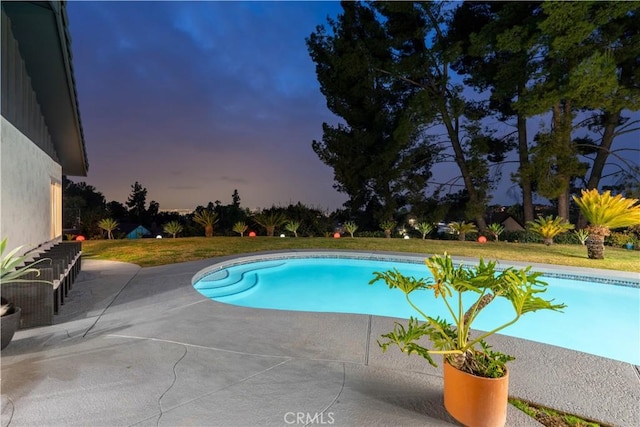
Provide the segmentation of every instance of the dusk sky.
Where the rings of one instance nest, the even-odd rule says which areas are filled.
[[[305,42],[318,24],[326,25],[327,16],[336,17],[341,10],[339,2],[98,2],[70,1],[67,5],[72,39],[73,63],[89,165],[88,177],[70,177],[74,182],[85,181],[104,194],[107,201],[125,202],[136,180],[148,190],[147,201],[156,200],[162,209],[191,209],[218,200],[229,205],[234,188],[238,190],[243,207],[264,208],[300,202],[310,206],[333,211],[347,199],[333,188],[333,170],[321,162],[311,148],[312,140],[322,138],[322,122],[337,123],[338,119],[326,107]],[[510,204],[517,202],[507,190],[514,187],[509,178],[509,168],[504,169],[502,186],[495,194],[494,202]],[[640,136],[629,134],[614,144],[638,148]],[[453,168],[450,163],[436,169],[437,177]],[[638,153],[625,152],[636,159]],[[532,131],[539,125],[531,121]]]
[[[322,122],[337,123],[337,118],[327,109],[315,75],[315,67],[307,52],[305,40],[328,15],[335,16],[341,9],[338,2],[68,2],[74,68],[89,164],[88,177],[70,177],[74,182],[84,181],[94,186],[109,200],[125,202],[135,180],[148,189],[147,201],[156,200],[162,209],[180,208],[189,209],[217,200],[229,205],[234,188],[238,190],[243,207],[269,207],[301,202],[307,205],[332,210],[337,208],[347,199],[333,188],[333,171],[319,160],[311,147],[312,140],[322,138]]]

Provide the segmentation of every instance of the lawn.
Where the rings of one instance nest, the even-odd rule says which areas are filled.
[[[604,260],[591,260],[587,258],[586,247],[579,245],[547,245],[532,243],[489,242],[485,244],[466,242],[441,240],[366,238],[342,238],[338,239],[319,237],[310,238],[248,237],[191,237],[179,238],[124,240],[92,240],[83,242],[83,257],[87,258],[123,261],[137,264],[143,267],[154,266],[221,256],[272,250],[315,249],[377,251],[390,251],[429,255],[447,252],[454,256],[458,256],[530,263],[540,263],[627,271],[640,272],[640,251],[635,251],[606,247]]]

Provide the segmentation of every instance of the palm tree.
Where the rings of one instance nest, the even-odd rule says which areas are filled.
[[[380,228],[384,231],[386,239],[391,237],[392,230],[395,228],[396,224],[395,222],[391,220],[387,220],[380,223]]]
[[[298,221],[290,221],[285,224],[285,229],[288,231],[293,233],[294,235],[294,237],[298,237],[297,235],[297,231],[300,226],[300,222]]]
[[[248,226],[243,222],[236,222],[234,225],[232,230],[237,233],[239,233],[242,238],[243,236],[245,231],[247,230]]]
[[[107,235],[108,239],[113,239],[113,235],[112,233],[119,225],[118,221],[115,220],[111,218],[107,218],[100,220],[98,223],[98,227],[103,230],[107,232]]]
[[[271,211],[273,212],[267,213],[263,212],[253,217],[254,222],[260,226],[264,227],[268,236],[273,237],[275,232],[275,228],[282,225],[288,221],[284,213],[276,211]]]
[[[173,238],[176,238],[176,234],[177,234],[183,231],[183,227],[178,221],[174,220],[175,221],[171,221],[164,225],[163,230],[165,232],[172,235]]]
[[[204,209],[195,213],[193,217],[194,221],[205,228],[205,237],[212,237],[214,233],[214,226],[218,221],[217,214],[209,209]]]
[[[417,224],[417,228],[422,234],[423,241],[425,238],[426,240],[426,236],[433,231],[433,227],[432,224],[426,222],[422,222]]]
[[[465,241],[467,233],[476,232],[477,230],[475,224],[471,223],[467,223],[464,221],[460,222],[452,222],[447,225],[457,234],[460,241]]]
[[[548,246],[552,244],[554,237],[558,235],[574,228],[574,225],[570,223],[561,217],[554,217],[551,215],[546,217],[539,216],[536,220],[527,222],[527,224],[530,231],[541,236],[544,244]]]
[[[625,199],[622,195],[612,196],[609,190],[601,194],[595,189],[587,191],[582,189],[580,198],[573,196],[574,200],[581,210],[583,215],[589,223],[586,229],[589,233],[586,243],[588,256],[589,259],[604,259],[604,238],[609,235],[611,229],[633,226],[640,224],[640,205],[638,205],[638,199]]]
[[[355,222],[348,221],[350,222],[344,222],[344,230],[350,234],[351,238],[354,238],[354,234],[356,230],[357,232],[358,227]]]

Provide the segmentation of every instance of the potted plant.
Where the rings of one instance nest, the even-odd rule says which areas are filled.
[[[414,353],[424,357],[432,366],[437,366],[431,355],[440,353],[444,360],[444,405],[448,412],[457,420],[467,426],[503,426],[506,421],[508,390],[508,371],[506,365],[514,357],[492,350],[484,339],[517,322],[524,314],[543,309],[559,311],[565,308],[565,304],[556,304],[539,296],[545,291],[547,284],[539,279],[541,273],[531,271],[531,267],[518,270],[511,268],[497,273],[495,261],[486,263],[481,259],[478,265],[471,267],[455,266],[450,256],[446,253],[428,258],[425,262],[434,279],[406,277],[396,269],[375,273],[370,285],[382,280],[392,289],[398,289],[404,293],[408,303],[422,318],[411,317],[406,326],[396,322],[392,332],[382,335],[383,341],[377,341],[384,352],[392,345],[397,345],[401,351],[410,355]],[[472,333],[471,328],[481,311],[497,298],[506,298],[515,310],[513,319],[485,332]],[[411,298],[413,292],[423,290],[432,291],[436,300],[442,301],[451,319],[433,317],[414,304]],[[474,302],[465,307],[462,297],[472,293]],[[423,336],[430,339],[430,349],[424,346]]]
[[[29,254],[19,256],[22,246],[15,248],[5,255],[4,253],[7,245],[7,240],[5,237],[0,244],[0,283],[4,284],[20,282],[34,281],[23,278],[30,273],[40,274],[40,271],[33,267],[39,263],[48,260],[43,258],[27,266],[23,265],[25,261],[29,258]],[[11,341],[15,332],[18,328],[21,309],[2,297],[0,307],[0,328],[1,342],[0,349],[4,349]],[[52,282],[42,280],[41,282],[50,283]]]

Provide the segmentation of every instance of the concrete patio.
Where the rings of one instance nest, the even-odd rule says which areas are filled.
[[[417,356],[407,357],[395,350],[382,354],[375,339],[392,328],[393,319],[373,316],[250,309],[217,303],[202,297],[190,284],[195,273],[222,259],[211,259],[150,268],[110,261],[83,260],[82,271],[55,325],[18,331],[10,345],[2,353],[2,426],[269,426],[318,424],[342,426],[458,425],[443,409],[441,368],[433,368]],[[617,426],[640,426],[640,371],[637,366],[570,350],[499,335],[490,342],[518,359],[511,363],[510,395]],[[534,426],[539,424],[515,408],[509,407],[508,426]]]

